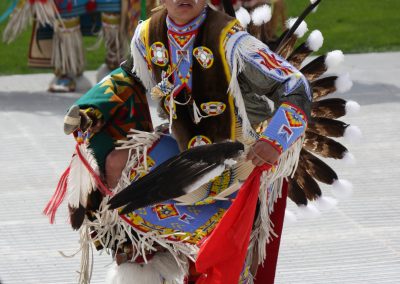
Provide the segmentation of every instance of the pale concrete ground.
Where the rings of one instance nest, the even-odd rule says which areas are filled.
[[[400,91],[400,53],[380,53],[382,54],[348,55],[345,63],[338,71],[351,73],[354,83],[353,89],[342,96],[359,102],[362,107],[358,116],[346,117],[344,120],[360,127],[364,133],[360,144],[346,144],[359,162],[355,165],[347,165],[341,162],[331,163],[341,177],[353,181],[354,193],[351,199],[340,202],[336,208],[312,220],[299,220],[295,223],[285,224],[276,280],[277,284],[328,283],[399,283],[400,275],[400,208],[400,194],[398,180],[400,173],[399,131]],[[41,75],[0,77],[0,170],[0,278],[3,284],[22,283],[77,283],[77,271],[79,267],[79,255],[73,258],[63,258],[58,251],[72,254],[78,247],[78,233],[71,230],[68,224],[65,205],[60,208],[55,225],[50,225],[41,212],[53,192],[59,177],[68,164],[74,142],[63,134],[62,125],[63,114],[80,94],[51,94],[44,91],[51,79],[50,74]],[[109,256],[100,256],[94,251],[95,263],[92,283],[103,283],[105,272],[111,261]],[[87,72],[88,78],[93,82],[95,76],[94,72]],[[326,195],[330,196],[330,189],[324,187]],[[296,209],[290,203],[289,208]]]

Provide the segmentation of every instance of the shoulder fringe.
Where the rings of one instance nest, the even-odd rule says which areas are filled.
[[[252,127],[246,113],[245,106],[237,76],[244,70],[245,63],[244,60],[244,54],[248,53],[250,49],[251,50],[255,50],[254,41],[251,42],[245,39],[249,36],[246,32],[239,32],[231,36],[227,43],[225,47],[225,51],[226,57],[230,66],[231,72],[231,79],[229,85],[228,92],[233,95],[238,114],[242,121],[242,130],[243,138],[248,138],[255,137],[255,132]],[[240,40],[240,44],[236,44],[239,42]]]
[[[266,257],[266,252],[265,248],[267,243],[274,237],[278,237],[274,231],[274,225],[271,221],[269,216],[271,215],[274,209],[274,205],[277,201],[277,199],[282,197],[282,189],[283,179],[294,174],[297,168],[300,152],[301,151],[304,139],[304,135],[294,143],[291,148],[281,155],[276,169],[268,172],[264,172],[261,178],[261,182],[259,194],[260,208],[259,214],[255,222],[255,228],[252,233],[250,240],[249,252],[249,256],[251,256],[256,245],[258,250],[258,264],[262,264]]]
[[[133,65],[132,72],[136,74],[139,77],[145,88],[149,93],[153,86],[154,87],[156,83],[152,76],[151,71],[149,71],[147,62],[144,56],[141,52],[138,46],[141,40],[142,35],[145,31],[144,25],[148,25],[148,21],[142,22],[138,25],[136,29],[130,45],[131,51],[131,55],[133,59]]]
[[[91,240],[100,243],[109,255],[113,246],[116,249],[122,246],[128,239],[132,243],[135,253],[133,260],[140,256],[142,256],[147,264],[146,252],[158,250],[154,246],[161,246],[168,250],[175,260],[182,272],[186,274],[186,257],[194,261],[194,258],[198,251],[198,247],[194,245],[181,242],[178,242],[169,240],[170,234],[166,235],[161,235],[154,232],[144,233],[131,226],[120,217],[117,210],[109,210],[108,202],[111,197],[106,195],[103,199],[99,209],[94,215],[94,221],[85,220],[86,224],[98,234]],[[112,190],[116,194],[131,183],[130,178],[131,169],[134,169],[138,174],[147,173],[147,168],[146,157],[147,151],[160,136],[159,134],[140,131],[132,130],[128,141],[118,141],[120,145],[117,149],[130,149],[129,158],[118,185]]]

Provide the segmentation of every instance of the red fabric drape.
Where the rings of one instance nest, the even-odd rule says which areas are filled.
[[[279,250],[282,231],[287,200],[288,186],[286,181],[284,181],[282,192],[282,197],[278,199],[274,206],[274,210],[270,217],[272,222],[274,225],[274,232],[279,236],[273,239],[266,247],[267,254],[266,259],[263,266],[259,266],[254,281],[255,284],[273,284],[274,282],[277,263]]]
[[[254,218],[260,184],[260,179],[262,171],[270,169],[269,165],[255,168],[241,188],[235,200],[211,235],[201,247],[196,263],[196,270],[204,275],[195,284],[229,284],[238,283],[247,252],[251,229],[253,225]]]

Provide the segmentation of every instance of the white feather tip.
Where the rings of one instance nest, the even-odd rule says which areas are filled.
[[[308,30],[308,28],[306,22],[302,21],[301,23],[296,30],[294,34],[299,38],[301,38]],[[292,26],[293,26],[297,19],[298,18],[291,18],[287,20],[286,25],[289,30]]]
[[[337,199],[330,197],[320,197],[313,202],[318,210],[325,211],[326,211],[330,210],[336,206],[338,202]]]
[[[353,154],[347,151],[343,157],[342,160],[343,160],[345,164],[352,165],[356,164],[356,160]]]
[[[349,74],[345,74],[338,77],[335,82],[335,86],[338,92],[340,93],[344,93],[348,91],[352,88],[353,84],[353,83],[350,78],[350,76]]]
[[[344,199],[349,197],[352,195],[353,191],[353,185],[349,181],[342,179],[338,179],[340,180],[336,180],[332,185],[333,187],[332,192],[334,196],[340,199]]]
[[[251,17],[254,24],[254,25],[259,26],[270,21],[272,14],[271,9],[269,5],[261,5],[263,6],[258,7],[252,12]]]
[[[344,137],[347,141],[355,143],[360,142],[360,141],[362,137],[362,133],[359,127],[351,125],[347,127],[344,133]]]
[[[235,12],[236,16],[236,17],[244,28],[246,28],[249,23],[250,23],[251,19],[251,17],[249,13],[245,8],[241,7]]]
[[[318,30],[314,30],[309,36],[307,40],[306,45],[310,50],[314,51],[314,52],[319,50],[322,47],[324,39],[322,33]]]
[[[333,50],[335,51],[328,52],[325,59],[325,65],[326,65],[328,69],[337,67],[340,64],[344,61],[344,55],[342,51],[340,50]]]
[[[346,114],[351,115],[357,114],[358,113],[360,109],[360,105],[355,101],[350,100],[348,101],[347,101],[345,106]]]
[[[309,219],[315,218],[319,216],[320,215],[320,211],[316,208],[316,206],[312,204],[308,204],[307,206],[302,205],[298,207],[298,215],[300,218]]]

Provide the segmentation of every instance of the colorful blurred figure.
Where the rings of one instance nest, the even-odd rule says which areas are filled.
[[[105,64],[98,70],[97,81],[120,65],[121,60],[126,54],[129,45],[129,41],[137,24],[140,19],[145,19],[155,1],[133,0],[14,0],[9,8],[13,8],[8,24],[3,33],[3,41],[9,43],[16,39],[32,20],[33,26],[29,50],[28,65],[32,67],[47,68],[54,68],[55,79],[50,83],[49,92],[68,92],[75,91],[77,79],[82,76],[85,66],[85,51],[81,37],[97,35],[99,40],[94,47],[98,47],[103,40],[106,48]]]

